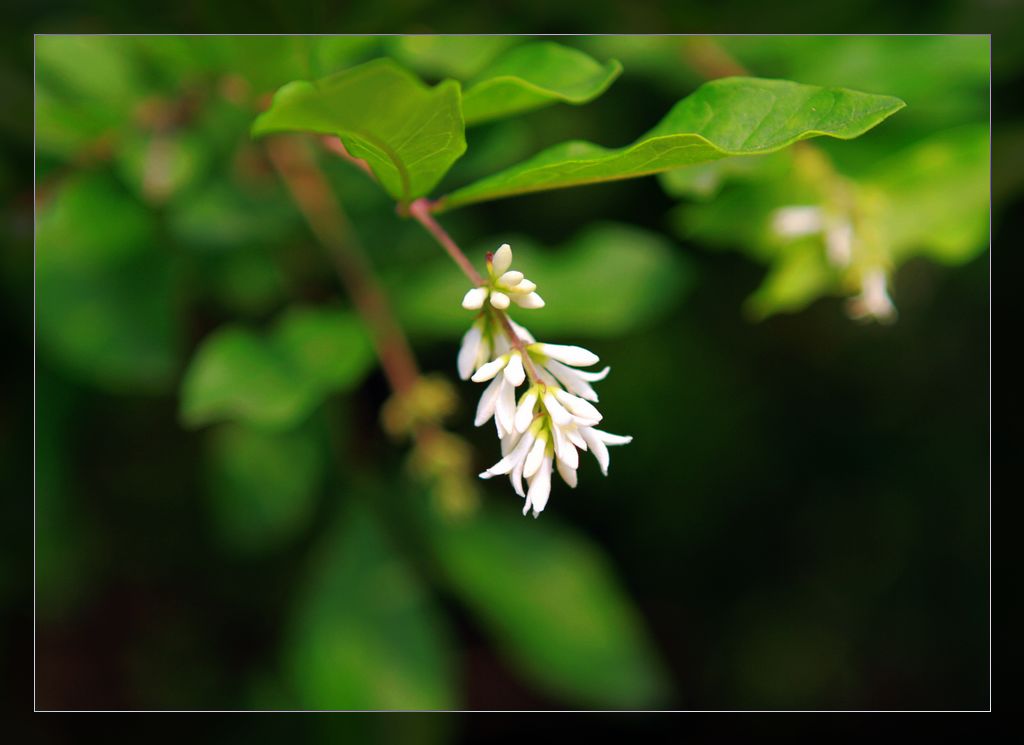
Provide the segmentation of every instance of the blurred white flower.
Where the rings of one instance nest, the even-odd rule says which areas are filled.
[[[855,319],[873,319],[883,323],[888,323],[894,321],[897,314],[895,306],[888,292],[888,279],[885,271],[879,267],[865,273],[862,278],[861,285],[861,293],[848,301],[847,309],[850,316]]]
[[[827,212],[820,207],[803,205],[794,205],[777,209],[772,213],[771,222],[773,232],[783,238],[795,238],[823,233],[827,257],[833,265],[841,268],[849,265],[853,258],[854,236],[853,226],[848,218]]]

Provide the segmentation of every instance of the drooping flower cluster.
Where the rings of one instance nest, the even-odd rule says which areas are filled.
[[[554,469],[571,488],[576,486],[580,451],[591,451],[606,476],[609,464],[608,446],[630,443],[631,437],[611,434],[595,428],[603,417],[594,405],[599,399],[591,384],[607,377],[610,367],[596,372],[580,369],[596,365],[600,358],[582,347],[537,342],[528,330],[512,321],[505,312],[510,300],[527,309],[544,306],[532,283],[519,272],[511,271],[512,251],[506,243],[487,260],[488,278],[482,285],[469,291],[462,303],[465,308],[483,310],[464,337],[458,357],[459,377],[487,384],[477,407],[475,424],[480,427],[493,418],[500,442],[502,459],[479,475],[484,479],[507,474],[516,493],[525,499],[523,515],[532,510],[535,518],[545,507],[550,494],[552,473]]]

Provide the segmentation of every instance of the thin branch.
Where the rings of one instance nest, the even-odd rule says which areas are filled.
[[[299,138],[280,136],[268,139],[266,148],[270,159],[317,238],[327,251],[343,284],[351,297],[358,312],[369,328],[372,340],[385,375],[394,391],[402,395],[411,391],[419,377],[419,369],[407,340],[395,317],[384,293],[377,281],[365,251],[352,231],[347,217],[337,201],[305,142]]]
[[[484,284],[484,280],[466,256],[447,233],[433,217],[430,212],[430,202],[423,197],[414,201],[409,205],[408,212],[415,219],[433,236],[471,281],[478,286]]]

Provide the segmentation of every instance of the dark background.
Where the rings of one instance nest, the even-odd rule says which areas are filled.
[[[893,290],[902,316],[893,327],[855,325],[843,317],[839,299],[823,299],[801,313],[749,324],[738,310],[764,271],[742,256],[682,245],[699,278],[690,294],[656,324],[616,340],[600,339],[601,355],[617,363],[601,390],[605,417],[639,438],[630,448],[614,451],[612,476],[606,481],[589,472],[585,492],[554,495],[550,509],[602,546],[648,625],[673,681],[672,708],[985,708],[988,704],[988,254],[954,270],[915,260],[898,272]],[[257,560],[228,559],[206,531],[198,480],[199,444],[178,424],[176,394],[145,396],[102,393],[39,357],[37,389],[70,402],[64,462],[82,502],[70,548],[86,579],[68,586],[75,600],[36,625],[37,705],[43,708],[232,708],[246,705],[238,694],[275,654],[281,605],[318,534],[319,518],[283,549]],[[652,179],[565,193],[566,200],[530,197],[482,206],[456,230],[512,225],[543,243],[558,243],[595,218],[629,222],[667,233],[666,214],[675,204]],[[467,708],[572,708],[573,702],[545,696],[509,669],[458,604],[445,599],[461,649],[462,703]],[[20,122],[5,127],[7,216],[15,251],[4,261],[8,333],[12,349],[30,350],[31,284],[22,264],[31,230],[31,194],[16,186],[17,165],[31,162],[31,144]],[[588,109],[538,113],[583,138],[612,143],[654,121],[670,101],[627,69],[612,100],[599,100]],[[19,426],[31,410],[32,390],[12,366],[2,418],[7,484],[23,484],[32,441]],[[1013,156],[1020,129],[1017,112],[996,106],[994,132],[993,242],[1010,229],[1011,200],[1019,198],[1019,177],[1000,178],[998,166]],[[357,392],[356,425],[370,429],[387,391],[376,373]],[[371,432],[367,473],[392,474],[401,463],[401,449]],[[994,43],[994,98],[1020,85],[1019,55],[1001,52]],[[448,371],[455,351],[451,343],[426,342],[416,347],[423,369]],[[70,32],[120,28],[112,22],[54,10],[52,29]],[[219,309],[198,308],[187,347],[224,319]],[[851,14],[873,9],[895,29],[902,20],[890,4],[861,4]],[[3,77],[16,93],[25,94],[24,75],[9,59]],[[935,23],[962,22],[972,11],[950,2]],[[2,586],[8,599],[25,596],[22,579],[9,572]],[[4,657],[25,663],[30,648],[10,646]],[[316,516],[324,519],[335,509],[325,493]],[[25,541],[6,519],[8,545]],[[855,30],[851,22],[828,18],[834,29]],[[508,495],[496,489],[485,498],[499,502]]]

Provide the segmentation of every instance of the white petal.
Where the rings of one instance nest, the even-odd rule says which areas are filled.
[[[536,390],[531,388],[522,398],[516,411],[514,419],[514,428],[520,432],[524,432],[529,428],[534,416],[534,409],[538,396]]]
[[[524,327],[518,324],[510,318],[509,323],[519,338],[532,345],[536,341],[532,334]]]
[[[632,442],[633,438],[632,436],[627,436],[617,435],[595,429],[594,432],[605,444],[612,446],[624,445]]]
[[[579,449],[585,451],[588,449],[586,442],[581,435],[578,427],[569,427],[564,430],[569,441]]]
[[[513,387],[517,387],[523,383],[525,379],[525,373],[520,353],[517,351],[513,351],[510,356],[508,364],[505,366],[504,373],[506,379]]]
[[[603,370],[595,372],[580,370],[573,370],[573,372],[585,381],[596,382],[604,380],[610,372],[610,367],[606,366]]]
[[[523,272],[518,271],[507,271],[499,277],[498,284],[508,288],[512,288],[519,284],[524,278]]]
[[[555,463],[559,474],[565,483],[572,488],[576,488],[577,484],[577,471],[574,469],[569,467],[560,460]]]
[[[544,363],[544,367],[557,378],[560,383],[570,392],[589,401],[598,402],[597,392],[583,378],[582,371],[571,368],[553,359],[549,359]]]
[[[484,389],[479,402],[474,422],[475,426],[481,426],[489,420],[494,414],[497,398],[502,381],[499,379],[493,381]]]
[[[543,510],[547,503],[550,493],[550,484],[552,465],[552,461],[550,457],[545,457],[541,465],[530,483],[527,499],[530,503],[535,517]]]
[[[513,426],[516,406],[515,393],[515,388],[506,380],[502,379],[496,404],[495,417],[501,428],[507,434],[513,430]]]
[[[536,440],[532,446],[525,460],[523,472],[524,477],[530,479],[536,473],[544,458],[547,444],[546,436],[540,435]]]
[[[599,361],[599,357],[592,352],[579,346],[538,343],[530,346],[542,354],[556,360],[575,367],[584,367],[594,365]]]
[[[810,206],[793,206],[777,209],[772,216],[772,229],[778,235],[784,237],[798,237],[820,232],[823,228],[823,216],[821,211],[818,207]]]
[[[565,463],[568,467],[577,468],[579,461],[578,452],[568,439],[562,428],[554,427],[555,440],[554,438],[556,456],[559,462]]]
[[[520,307],[527,309],[534,309],[544,307],[545,303],[539,294],[532,292],[526,295],[516,294],[511,297]],[[493,303],[493,294],[492,296],[492,305]]]
[[[834,266],[843,267],[848,265],[852,259],[854,234],[852,224],[846,220],[840,220],[831,225],[825,235],[826,253],[829,260]]]
[[[457,367],[460,378],[464,380],[468,379],[473,372],[479,355],[483,331],[483,323],[479,321],[473,324],[463,337],[457,360]]]
[[[512,261],[512,251],[509,244],[502,244],[494,254],[492,267],[495,275],[499,276],[504,274],[510,268]]]
[[[557,400],[550,392],[545,392],[543,399],[544,405],[552,419],[556,425],[566,426],[573,422],[572,416]]]
[[[537,286],[535,283],[524,277],[515,287],[516,291],[522,293],[527,294],[533,292]]]
[[[515,467],[519,463],[525,460],[526,455],[534,440],[533,436],[528,433],[519,438],[515,448],[497,463],[480,474],[480,478],[487,479],[497,475],[502,475],[510,473]]]
[[[525,459],[518,462],[514,467],[510,475],[510,481],[515,492],[521,497],[525,497],[525,493],[522,484],[522,475],[524,467]]]
[[[509,359],[509,355],[503,355],[483,365],[472,375],[471,380],[474,382],[484,382],[493,378],[505,367]]]
[[[476,310],[481,308],[488,295],[488,289],[484,287],[475,287],[467,292],[464,297],[462,303],[462,307],[468,310]]]
[[[596,459],[603,474],[607,475],[610,459],[606,445],[600,438],[595,431],[589,428],[581,428],[580,431]]]
[[[502,292],[496,290],[491,292],[490,297],[490,302],[493,307],[503,310],[509,308],[510,300],[509,296]]]
[[[564,391],[555,389],[555,396],[571,413],[579,417],[598,422],[602,419],[602,415],[592,404],[580,397]]]

